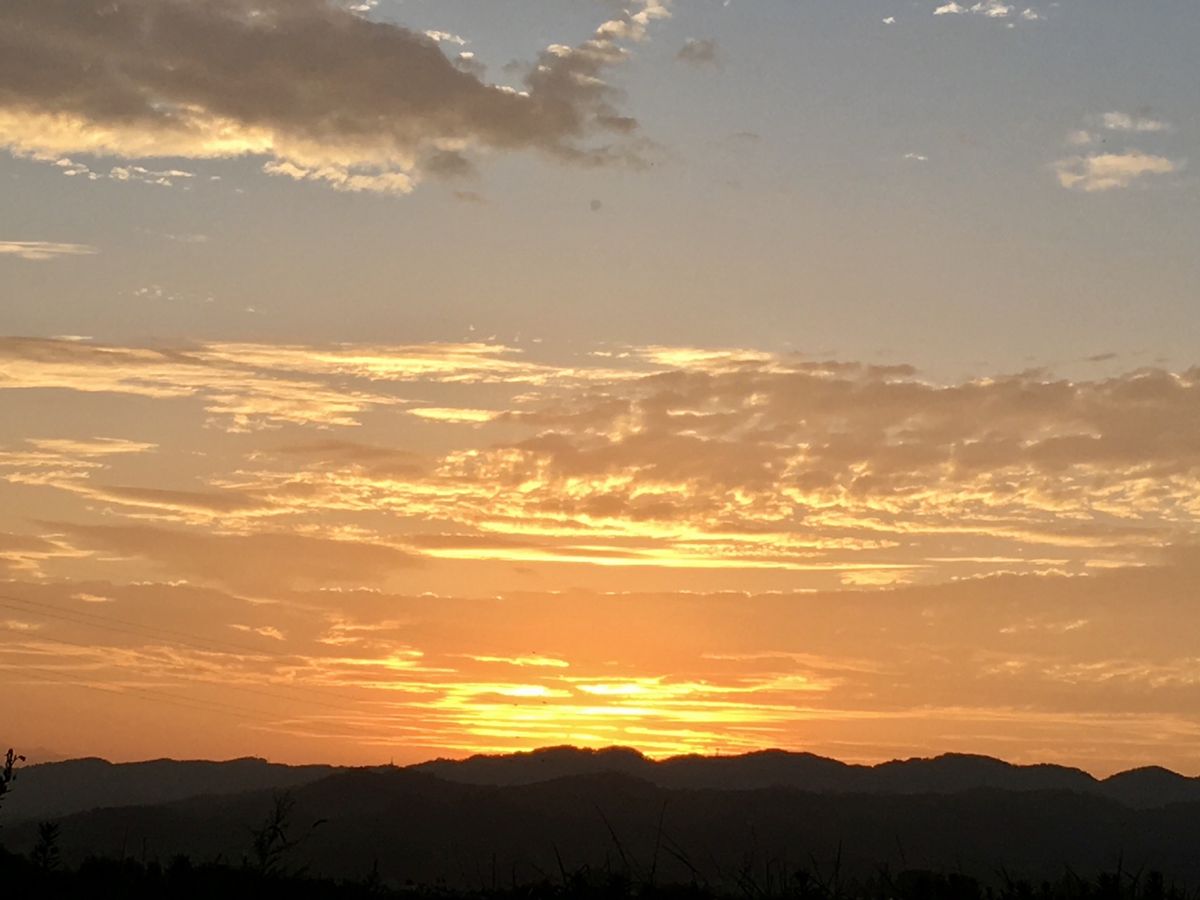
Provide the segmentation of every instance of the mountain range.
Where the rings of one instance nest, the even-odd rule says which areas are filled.
[[[1111,800],[1129,808],[1146,809],[1177,803],[1200,802],[1200,780],[1156,767],[1135,768],[1100,780],[1080,769],[1055,765],[1016,765],[985,756],[957,754],[892,761],[872,766],[849,764],[812,754],[770,750],[734,756],[682,756],[655,761],[630,748],[587,749],[554,747],[506,755],[479,755],[460,760],[439,759],[407,767],[406,771],[435,777],[442,781],[477,786],[516,787],[573,777],[619,774],[668,790],[740,791],[782,788],[818,794],[909,795],[944,795],[986,789],[1007,792],[1059,791]],[[116,764],[98,759],[80,759],[24,767],[6,800],[3,815],[8,821],[55,818],[101,808],[165,804],[200,796],[223,796],[255,791],[297,788],[348,770],[326,765],[287,766],[250,758],[224,762],[164,760]]]
[[[616,747],[597,750],[557,747],[507,755],[477,755],[464,760],[435,760],[412,767],[446,780],[473,784],[502,786],[528,784],[560,777],[616,771],[670,789],[746,790],[779,787],[819,793],[908,794],[943,794],[986,788],[1008,791],[1059,790],[1104,797],[1132,807],[1145,808],[1200,800],[1200,778],[1187,777],[1160,767],[1138,768],[1099,779],[1080,769],[1050,764],[1017,765],[986,756],[959,754],[891,761],[875,765],[854,765],[807,753],[769,750],[740,755],[710,757],[691,755],[654,761],[631,749]]]

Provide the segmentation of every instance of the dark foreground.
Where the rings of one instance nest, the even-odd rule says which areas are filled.
[[[818,758],[774,754],[651,765],[627,754],[548,751],[523,757],[401,769],[291,769],[247,761],[227,764],[162,762],[116,767],[95,760],[29,769],[5,796],[0,845],[0,898],[319,898],[408,897],[435,900],[538,900],[542,898],[708,900],[1200,900],[1200,809],[1196,780],[1152,769],[1100,781],[1073,770],[1009,766],[994,760],[961,757],[854,768]]]
[[[78,868],[90,857],[156,861],[164,867],[181,855],[198,862],[237,862],[254,856],[254,835],[276,822],[289,868],[340,881],[359,879],[375,869],[384,885],[433,884],[464,892],[487,886],[564,881],[563,872],[621,872],[634,884],[697,883],[731,895],[750,885],[774,885],[784,872],[838,870],[844,878],[865,881],[884,865],[892,872],[917,869],[956,872],[993,887],[1002,886],[1001,870],[1037,884],[1061,878],[1066,868],[1091,881],[1104,871],[1162,872],[1182,883],[1200,886],[1200,802],[1139,810],[1102,797],[1063,791],[970,790],[957,793],[901,795],[817,794],[786,789],[737,791],[671,790],[619,774],[587,775],[512,787],[457,784],[414,771],[358,771],[340,772],[281,796],[270,790],[200,798],[158,805],[99,809],[55,819],[62,866]],[[9,850],[29,857],[40,841],[38,820],[11,821],[6,807],[1,842]]]
[[[720,889],[697,881],[669,884],[635,880],[620,872],[581,870],[525,884],[484,884],[475,889],[452,890],[438,885],[389,888],[372,872],[357,880],[312,879],[299,872],[265,872],[251,864],[231,865],[218,863],[194,864],[184,856],[166,864],[93,858],[70,870],[52,860],[27,858],[0,850],[0,897],[21,900],[25,898],[131,900],[277,898],[292,900],[358,900],[362,898],[411,898],[415,900],[550,900],[620,898],[652,900],[883,900],[1195,900],[1199,895],[1155,872],[1129,872],[1119,869],[1086,879],[1067,871],[1056,880],[1037,883],[1008,876],[1001,868],[994,886],[959,873],[918,870],[891,872],[884,866],[868,877],[843,879],[835,866],[825,872],[803,867],[792,872],[748,869],[737,874],[732,885]]]

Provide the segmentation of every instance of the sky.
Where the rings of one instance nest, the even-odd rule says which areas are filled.
[[[1200,311],[1200,185],[1193,162],[1200,137],[1200,9],[1190,0],[937,3],[929,0],[10,0],[0,7],[0,673],[7,683],[4,740],[38,756],[233,758],[368,764],[563,744],[633,746],[652,756],[788,747],[862,763],[954,751],[1081,766],[1099,774],[1153,763],[1200,775]]]

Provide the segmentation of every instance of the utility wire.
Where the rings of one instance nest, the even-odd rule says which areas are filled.
[[[201,638],[197,640],[176,630],[145,625],[81,610],[71,610],[51,604],[0,594],[0,607],[28,614],[32,613],[62,622],[145,639],[149,638],[210,653],[215,652],[231,655],[251,655],[258,658],[285,660],[288,656],[237,644]],[[222,687],[295,703],[300,702],[344,711],[348,702],[361,703],[361,699],[322,700],[311,693],[326,693],[315,687],[295,688],[274,684],[271,692],[239,685],[222,685]],[[40,640],[94,650],[92,646],[39,635]],[[294,692],[304,691],[303,696]]]

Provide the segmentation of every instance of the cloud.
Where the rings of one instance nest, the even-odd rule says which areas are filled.
[[[355,425],[358,415],[375,406],[394,404],[397,400],[367,391],[348,391],[279,373],[265,374],[231,356],[214,353],[111,347],[80,341],[14,338],[0,338],[0,390],[63,389],[93,394],[112,393],[159,399],[199,398],[208,414],[232,431],[291,423]]]
[[[65,177],[84,178],[89,181],[108,180],[129,183],[141,183],[164,187],[174,187],[177,182],[197,178],[195,173],[177,169],[162,169],[156,170],[137,165],[111,166],[107,172],[96,170],[83,163],[75,161],[68,156],[52,161]]]
[[[485,76],[487,70],[487,66],[477,58],[476,54],[472,51],[460,51],[455,59],[455,65],[461,70],[481,79]]]
[[[71,0],[13,0],[0,7],[0,144],[15,152],[54,160],[71,153],[128,159],[261,157],[269,174],[324,183],[343,191],[409,192],[424,173],[423,162],[444,150],[537,151],[567,162],[590,165],[638,162],[637,143],[629,138],[637,123],[619,113],[604,74],[628,55],[623,42],[643,40],[651,23],[668,15],[664,0],[645,0],[599,27],[590,39],[574,47],[555,45],[543,53],[519,90],[485,83],[446,56],[432,37],[394,24],[372,21],[331,0],[227,0],[223,2]],[[155,176],[155,169],[121,166],[130,175]]]
[[[65,243],[18,241],[0,241],[0,256],[13,256],[28,261],[46,261],[69,257],[93,255],[99,252],[95,247],[89,245]]]
[[[409,410],[410,414],[423,419],[454,424],[480,424],[488,422],[495,418],[497,413],[488,410],[453,408],[417,407]]]
[[[493,663],[522,667],[549,668],[570,668],[567,661],[556,658],[536,655],[516,657],[500,657],[482,655],[468,657],[478,662]]]
[[[879,366],[739,349],[636,347],[598,351],[581,364],[550,365],[491,345],[331,346],[211,344],[170,351],[11,339],[0,343],[0,389],[58,389],[125,394],[159,402],[191,401],[226,429],[348,427],[365,419],[378,444],[294,433],[273,448],[258,438],[253,458],[215,463],[196,480],[141,485],[137,467],[117,465],[122,454],[98,455],[33,444],[0,450],[0,475],[11,484],[71,496],[111,516],[257,532],[291,522],[308,534],[384,543],[428,559],[515,564],[584,564],[615,569],[808,573],[813,582],[892,583],[992,571],[998,565],[1022,572],[1136,563],[1199,532],[1198,371],[1135,370],[1111,377],[1071,381],[1039,371],[932,384],[908,365]]]
[[[235,343],[210,343],[199,350],[198,357],[213,364],[238,366],[280,372],[349,376],[382,383],[386,382],[511,383],[539,384],[573,374],[567,370],[530,361],[519,351],[501,344],[470,342],[403,345],[347,345],[317,346]]]
[[[416,383],[542,385],[627,377],[633,374],[593,367],[580,368],[553,366],[528,360],[520,351],[499,344],[473,343],[375,346],[367,345],[304,346],[239,343],[210,343],[178,348],[115,347],[82,340],[0,337],[0,390],[62,389],[90,393],[110,393],[161,399],[198,398],[212,421],[233,432],[288,424],[353,427],[370,410],[408,404],[382,389],[384,385]],[[360,382],[347,388],[345,380]]]
[[[113,180],[125,182],[131,181],[166,187],[173,187],[177,181],[195,178],[196,174],[178,169],[154,170],[136,165],[113,167],[110,171],[108,177]]]
[[[214,490],[206,491],[97,484],[93,479],[123,459],[160,452],[156,444],[112,439],[73,440],[63,439],[28,439],[13,449],[0,448],[0,481],[27,487],[51,487],[138,517],[207,524],[236,515],[244,519],[272,513],[273,506],[267,499],[237,490]]]
[[[1058,161],[1055,165],[1058,181],[1064,188],[1086,192],[1100,192],[1128,187],[1138,180],[1150,175],[1165,175],[1177,172],[1183,167],[1183,163],[1158,155],[1148,154],[1137,150],[1072,156]]]
[[[1003,18],[1007,17],[1013,13],[1014,7],[999,0],[985,0],[985,2],[980,2],[973,5],[970,9],[971,12],[994,18]]]
[[[9,577],[41,577],[43,564],[55,560],[75,558],[81,554],[58,539],[32,535],[7,533],[0,531],[0,576]]]
[[[388,467],[386,450],[329,449],[305,463],[291,456],[280,466],[264,455],[255,471],[241,473],[242,486],[301,511],[328,507],[453,524],[460,534],[430,542],[426,536],[398,537],[423,554],[443,559],[589,563],[604,566],[755,569],[840,573],[853,582],[892,583],[922,576],[922,569],[964,572],[1001,564],[1021,570],[1087,566],[1107,560],[1129,563],[1196,529],[1199,456],[1195,453],[1197,374],[1141,370],[1106,379],[1073,382],[1032,373],[940,385],[924,382],[905,366],[878,367],[749,353],[685,350],[676,355],[689,363],[632,379],[549,385],[514,398],[507,412],[438,410],[435,419],[473,423],[481,434],[436,457],[376,473],[375,455]],[[643,354],[666,359],[664,347]]]
[[[717,751],[781,742],[841,755],[898,755],[966,748],[1015,757],[1088,747],[1096,764],[1179,752],[1180,736],[1200,737],[1200,670],[1195,651],[1200,555],[1200,370],[1141,369],[1070,380],[1041,370],[936,381],[911,368],[737,348],[609,346],[552,364],[494,345],[329,345],[200,344],[172,350],[10,339],[0,344],[0,386],[80,391],[94,407],[103,389],[138,397],[139,415],[96,413],[118,432],[65,431],[0,447],[0,578],[0,620],[22,628],[0,630],[0,672],[26,680],[34,668],[114,690],[150,685],[192,698],[246,687],[264,753],[307,755],[329,738],[369,760],[373,748],[515,749],[566,737],[581,743],[633,743],[656,752]],[[288,412],[286,432],[228,438],[198,430],[224,404]],[[351,415],[322,409],[332,396],[381,398]],[[363,419],[355,432],[323,430],[342,415]],[[279,406],[304,393],[312,406]]]
[[[423,161],[424,170],[433,176],[447,180],[470,178],[476,174],[474,164],[460,152],[449,150],[438,150]]]
[[[1024,21],[1038,21],[1043,17],[1035,8],[1026,8],[1017,15],[1017,8],[1011,4],[1006,3],[1001,0],[984,0],[968,5],[961,4],[953,0],[934,8],[934,16],[955,15],[977,15],[996,20],[1009,20],[1013,18],[1019,18]]]
[[[466,39],[456,34],[449,32],[434,30],[426,30],[425,35],[435,42],[444,43],[450,43],[459,46],[464,46],[469,43]]]
[[[1059,183],[1065,188],[1085,192],[1100,192],[1126,188],[1148,176],[1173,174],[1183,169],[1185,161],[1131,147],[1090,153],[1081,149],[1108,142],[1105,132],[1120,134],[1137,134],[1147,137],[1173,131],[1173,126],[1166,121],[1117,111],[1111,111],[1101,115],[1088,117],[1089,128],[1073,130],[1067,135],[1066,145],[1079,149],[1077,153],[1057,161],[1054,166]]]
[[[677,60],[695,66],[706,66],[721,67],[721,53],[717,42],[713,39],[704,39],[688,38],[676,55]]]
[[[1133,116],[1120,112],[1107,112],[1100,118],[1104,128],[1113,131],[1141,133],[1165,132],[1171,130],[1170,124],[1160,120]]]

